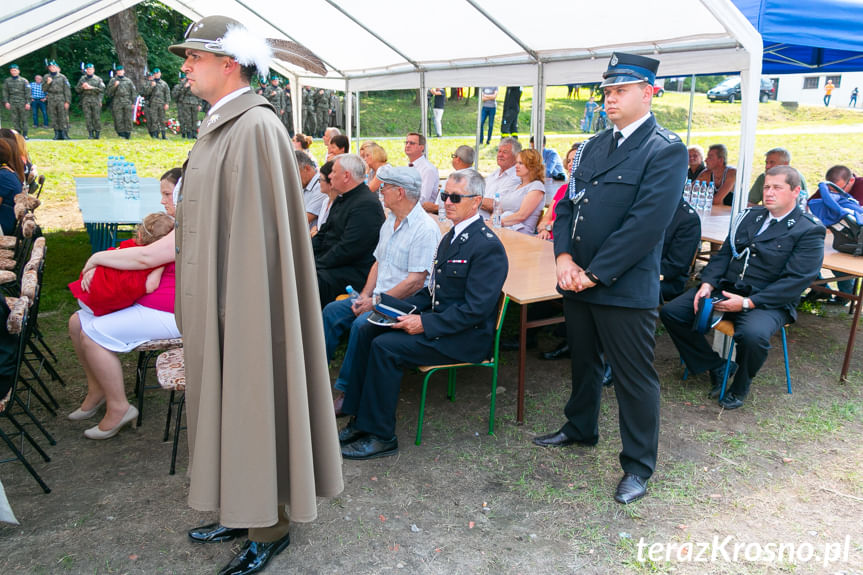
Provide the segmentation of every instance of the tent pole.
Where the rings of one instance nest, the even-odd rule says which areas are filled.
[[[346,78],[345,85],[345,132],[349,142],[354,140],[352,130],[352,107],[351,103],[352,99],[352,94],[350,86],[350,80]],[[355,147],[356,149],[359,143],[357,140]]]
[[[420,101],[421,123],[421,128],[420,133],[422,134],[423,138],[427,140],[428,132],[428,103],[426,95],[427,93],[427,89],[425,79],[425,72],[421,70],[420,73],[420,92],[419,97]],[[425,150],[425,155],[428,156],[428,143]]]
[[[355,114],[356,119],[357,139],[359,140],[361,132],[360,129],[360,91],[357,91],[356,94],[356,116]],[[357,146],[357,150],[359,149]]]
[[[302,122],[303,116],[303,87],[302,80],[297,76],[296,86],[292,90],[292,100],[297,103],[294,107],[294,124],[296,133],[300,133],[305,134],[305,127]]]
[[[691,134],[692,122],[693,109],[695,89],[696,76],[693,74],[691,78],[690,98],[688,116],[687,129],[686,144],[689,148]]]
[[[537,65],[537,83],[534,90],[533,107],[533,122],[532,129],[534,135],[535,149],[539,151],[541,157],[543,150],[543,141],[545,110],[545,92],[546,90],[544,76],[544,66],[541,60]]]
[[[477,86],[475,88],[477,92],[477,100],[476,133],[474,152],[474,168],[478,170],[479,168],[479,152],[482,141],[481,125],[482,107],[482,88]]]

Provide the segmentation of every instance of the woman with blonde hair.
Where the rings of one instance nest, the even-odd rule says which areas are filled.
[[[385,149],[376,143],[373,143],[367,147],[365,159],[369,168],[369,187],[372,191],[377,192],[382,184],[376,175],[381,167],[388,164],[388,157]]]
[[[543,207],[545,192],[544,182],[545,174],[545,169],[540,152],[534,149],[525,149],[518,153],[515,167],[516,175],[521,179],[521,183],[515,190],[505,193],[501,196],[502,226],[526,234],[533,234]]]

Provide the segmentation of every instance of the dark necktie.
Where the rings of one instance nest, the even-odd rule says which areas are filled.
[[[413,167],[415,165],[412,163],[413,162],[409,163],[409,167]]]
[[[759,235],[766,232],[775,225],[778,221],[777,219],[770,219],[768,225]]]
[[[609,151],[609,157],[614,153],[618,146],[619,141],[623,137],[622,132],[618,131],[613,134],[613,137]]]

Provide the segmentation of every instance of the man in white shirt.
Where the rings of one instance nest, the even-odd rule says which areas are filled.
[[[510,137],[501,138],[497,151],[497,163],[499,167],[490,175],[486,179],[486,188],[484,198],[481,205],[480,214],[486,219],[490,218],[493,211],[495,194],[499,193],[501,197],[514,190],[520,185],[521,181],[515,172],[516,159],[522,148],[517,139]]]
[[[412,132],[407,134],[405,142],[405,153],[408,159],[408,166],[417,169],[422,179],[422,186],[420,194],[420,203],[427,212],[438,214],[438,208],[439,176],[438,169],[425,157],[426,139],[420,134]]]
[[[295,155],[297,162],[301,183],[303,187],[303,199],[310,230],[318,224],[318,216],[328,198],[320,189],[320,178],[313,159],[305,152],[301,150],[295,150]]]

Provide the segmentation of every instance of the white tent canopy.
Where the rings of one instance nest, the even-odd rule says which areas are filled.
[[[309,48],[328,65],[327,76],[315,76],[280,61],[275,67],[296,83],[354,92],[373,90],[426,88],[432,86],[530,85],[539,89],[549,85],[598,82],[612,51],[619,50],[653,56],[661,60],[661,76],[741,72],[744,97],[737,190],[750,177],[762,52],[761,37],[729,0],[663,0],[660,4],[635,0],[618,0],[606,7],[591,0],[535,0],[526,5],[522,0],[439,0],[431,5],[414,0],[307,0],[283,2],[256,0],[162,0],[164,4],[194,20],[213,14],[230,15],[263,36],[293,40]],[[21,0],[0,6],[0,65],[40,48],[138,3],[134,0]],[[537,89],[533,100],[540,111],[544,106],[544,90]],[[535,114],[534,134],[542,134],[543,114]]]

